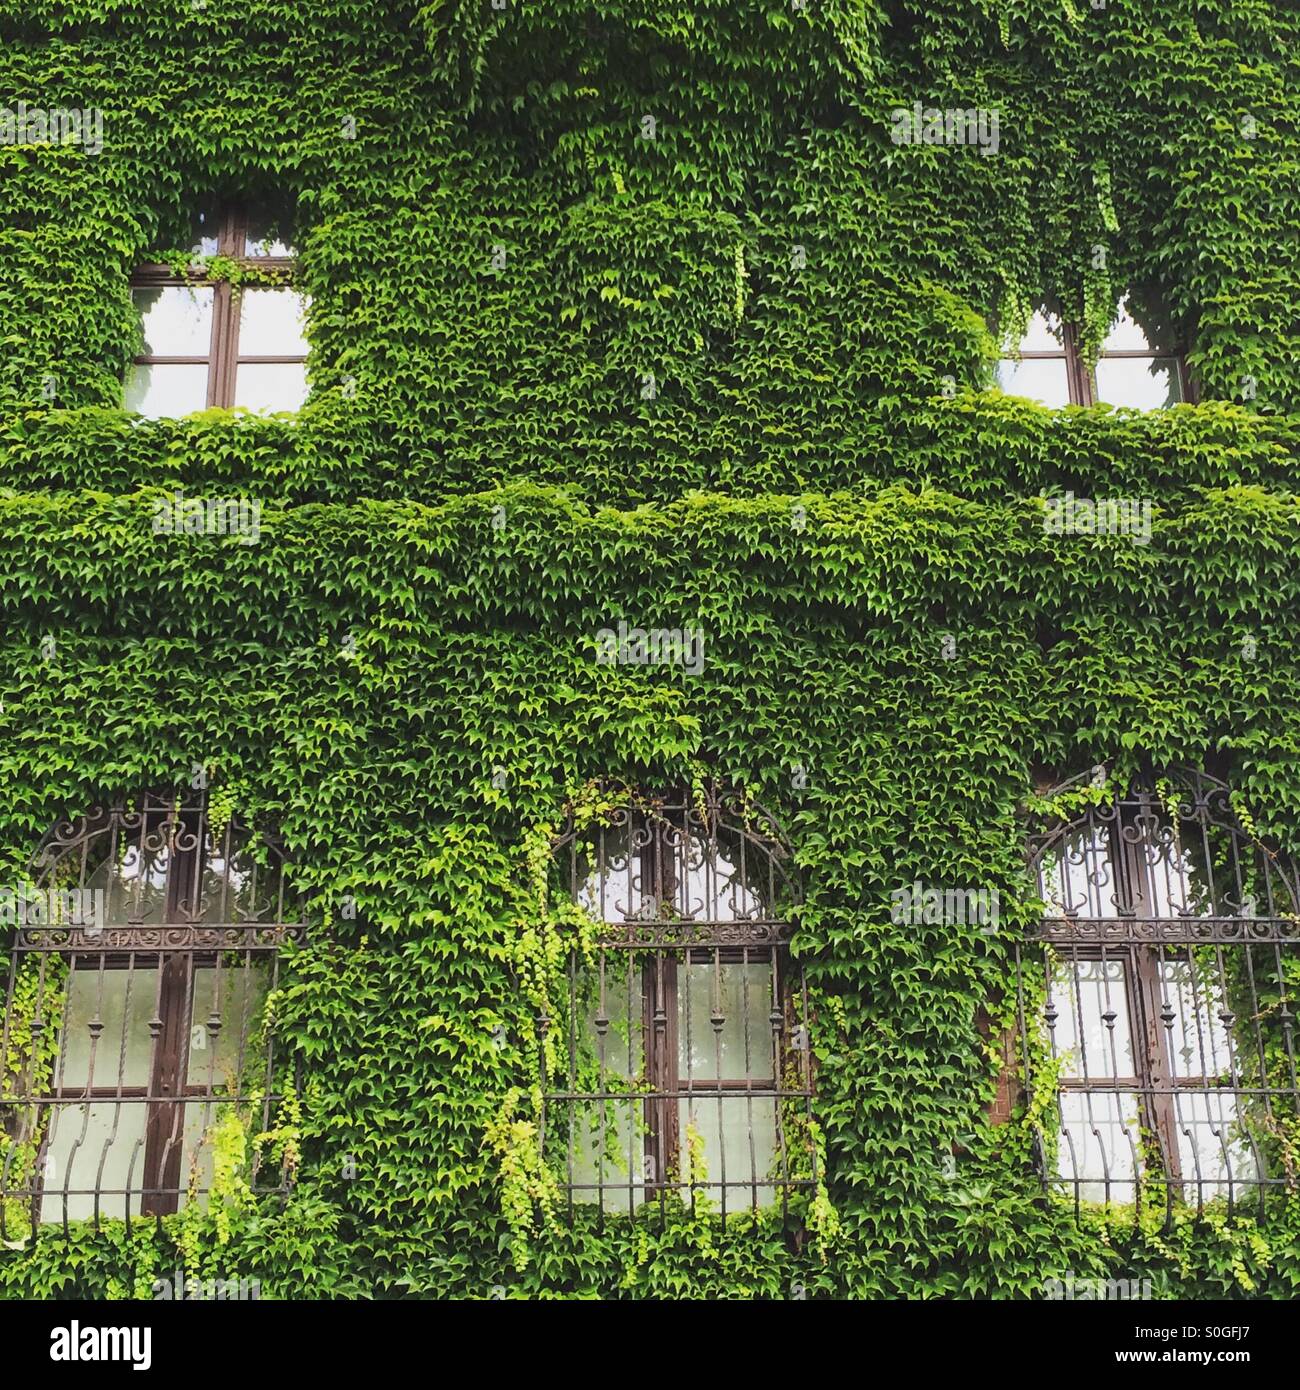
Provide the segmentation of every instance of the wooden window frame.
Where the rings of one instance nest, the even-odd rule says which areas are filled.
[[[170,365],[200,365],[208,368],[205,408],[234,408],[237,373],[240,364],[305,364],[306,354],[285,355],[241,354],[239,350],[240,322],[240,296],[228,278],[214,278],[200,270],[179,274],[166,263],[149,262],[138,265],[129,282],[132,290],[165,287],[207,287],[213,291],[212,328],[207,355],[174,355],[140,354],[133,358],[133,366]],[[248,234],[252,224],[246,207],[230,206],[222,210],[217,228],[217,255],[262,273],[271,272],[285,288],[292,288],[297,266],[296,256],[252,256],[246,254]]]
[[[1087,407],[1104,403],[1098,397],[1094,370],[1089,370],[1082,356],[1078,331],[1072,322],[1061,320],[1063,344],[1060,349],[1038,349],[1021,351],[1013,357],[1002,357],[1003,361],[1026,361],[1037,360],[1060,361],[1065,362],[1069,405]],[[1164,352],[1134,349],[1100,350],[1097,361],[1108,359],[1173,359],[1177,373],[1180,399],[1176,404],[1190,404],[1196,401],[1194,385],[1187,369],[1185,347],[1181,346]]]

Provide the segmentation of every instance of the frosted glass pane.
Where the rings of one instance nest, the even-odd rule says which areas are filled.
[[[207,967],[195,968],[189,1044],[188,1079],[190,1085],[218,1088],[238,1088],[239,1070],[248,1070],[261,1060],[258,1026],[269,983],[269,966],[261,962],[242,962],[219,970]],[[214,1036],[209,1029],[209,1020],[215,1010],[220,1024]]]
[[[1039,309],[1032,316],[1026,332],[1019,345],[1019,352],[1038,351],[1058,351],[1064,348],[1064,330],[1059,317]]]
[[[207,364],[135,364],[129,369],[124,394],[124,410],[150,418],[175,418],[207,409],[208,369]]]
[[[1123,963],[1115,960],[1062,960],[1054,966],[1051,984],[1051,999],[1058,1012],[1054,1027],[1055,1054],[1060,1060],[1060,1075],[1069,1078],[1104,1078],[1135,1075]],[[1109,1026],[1104,1016],[1108,1013],[1115,1014]]]
[[[725,1184],[727,1212],[770,1205],[777,1195],[772,1181],[780,1178],[776,1131],[776,1100],[771,1097],[722,1096],[695,1097],[679,1101],[682,1182],[703,1182],[702,1193],[720,1207]],[[702,1143],[702,1166],[692,1171],[688,1134],[693,1132]]]
[[[306,296],[288,288],[247,288],[241,294],[240,309],[239,356],[305,356],[309,350],[305,335],[305,317],[309,301]]]
[[[1234,1184],[1257,1179],[1257,1168],[1251,1148],[1238,1128],[1236,1100],[1232,1094],[1214,1090],[1180,1091],[1175,1094],[1175,1111],[1181,1172],[1186,1200],[1196,1201],[1199,1186],[1200,1199],[1204,1201],[1228,1194],[1229,1180]]]
[[[1128,1203],[1135,1199],[1135,1175],[1140,1161],[1137,1095],[1130,1093],[1084,1093],[1067,1091],[1060,1094],[1063,1133],[1058,1136],[1057,1172],[1068,1184],[1069,1195],[1075,1196],[1075,1180],[1079,1181],[1078,1196],[1085,1201]]]
[[[554,1122],[566,1126],[565,1140],[570,1156],[565,1179],[572,1182],[574,1202],[599,1203],[606,1212],[631,1211],[645,1201],[645,1144],[644,1103],[640,1100],[604,1102],[575,1102],[568,1115],[556,1108]]]
[[[132,290],[133,304],[140,319],[144,346],[142,356],[206,356],[210,353],[214,294],[213,288],[201,286],[158,286]]]
[[[100,1216],[120,1218],[140,1213],[145,1158],[144,1139],[147,1107],[141,1102],[108,1102],[50,1107],[50,1130],[43,1174],[41,1221],[63,1221],[65,1210],[69,1221],[94,1217],[96,1189],[100,1192]]]
[[[1102,358],[1098,360],[1096,367],[1097,400],[1116,406],[1144,410],[1161,408],[1179,403],[1182,397],[1175,359],[1170,358]]]
[[[1027,398],[1049,407],[1058,408],[1070,404],[1067,368],[1064,359],[1002,359],[997,365],[996,378],[998,386],[1008,394]]]
[[[66,1024],[62,1040],[61,1072],[56,1073],[56,1081],[64,1091],[78,1091],[85,1087],[142,1087],[148,1085],[152,1042],[148,1025],[156,1007],[157,971],[150,968],[97,970],[94,966],[72,970],[68,980]],[[97,1018],[104,1026],[97,1041],[92,1043],[90,1023]]]
[[[234,404],[260,413],[271,413],[298,410],[307,398],[306,368],[304,363],[241,363],[237,366]]]
[[[678,1064],[682,1080],[739,1080],[748,1077],[769,1078],[773,1076],[772,1030],[769,1016],[772,1008],[772,972],[770,963],[715,963],[691,962],[679,966],[679,986],[684,1002],[678,1029]]]

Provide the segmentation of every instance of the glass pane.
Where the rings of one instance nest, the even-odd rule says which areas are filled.
[[[241,363],[237,366],[234,404],[260,413],[269,413],[298,410],[305,401],[308,393],[305,364],[301,363]]]
[[[210,211],[196,211],[191,223],[191,232],[190,250],[193,255],[215,256],[219,249],[219,216]]]
[[[101,1216],[119,1218],[140,1213],[145,1157],[144,1141],[147,1106],[142,1102],[105,1102],[50,1107],[50,1127],[44,1167],[41,1221],[63,1221],[65,1210],[69,1221],[94,1217],[96,1191],[100,1193],[99,1209]]]
[[[772,971],[770,963],[692,962],[679,966],[679,991],[684,997],[678,1029],[678,1063],[681,1080],[741,1080],[750,1077],[770,1080],[773,1076],[772,1007]]]
[[[1112,918],[1126,901],[1126,884],[1118,880],[1111,851],[1111,840],[1107,827],[1095,826],[1069,834],[1062,843],[1044,854],[1039,867],[1040,892],[1046,905],[1048,917]]]
[[[271,219],[261,214],[250,214],[245,241],[244,255],[252,257],[293,257],[296,253],[291,243],[281,239],[278,234],[279,229],[273,225]]]
[[[553,1108],[551,1124],[562,1126],[562,1133],[554,1137],[563,1144],[575,1202],[599,1202],[608,1211],[629,1210],[644,1201],[645,1102],[610,1099],[605,1101],[578,1101]],[[590,996],[577,1002],[583,1018],[575,1047],[571,1090],[579,1093],[615,1095],[627,1089],[643,1089],[643,1000],[640,962],[629,952],[605,955],[603,993],[599,969],[586,973],[578,983]]]
[[[1100,1078],[1133,1076],[1135,1072],[1125,982],[1125,965],[1119,960],[1058,960],[1052,972],[1050,998],[1057,1011],[1054,1029],[1055,1054],[1060,1060],[1060,1076],[1067,1078]]]
[[[1185,1199],[1194,1203],[1199,1198],[1203,1201],[1228,1194],[1229,1182],[1237,1184],[1258,1179],[1258,1170],[1251,1148],[1238,1124],[1237,1103],[1232,1093],[1216,1090],[1178,1090],[1174,1098],[1181,1172]]]
[[[1064,329],[1059,317],[1039,309],[1033,314],[1025,335],[1019,345],[1019,352],[1036,351],[1062,351],[1064,347]]]
[[[1058,408],[1070,404],[1067,367],[1064,359],[1001,359],[996,368],[996,383],[1005,393],[1028,398],[1049,407]]]
[[[304,335],[306,314],[309,302],[306,296],[287,288],[245,288],[240,296],[240,330],[238,350],[240,356],[307,356],[308,345]]]
[[[557,1122],[570,1126],[566,1139],[571,1161],[564,1180],[571,1181],[573,1202],[598,1203],[608,1212],[630,1212],[646,1200],[644,1152],[646,1130],[643,1101],[609,1100],[605,1102],[575,1102],[568,1117],[557,1111]]]
[[[1168,353],[1174,346],[1166,331],[1149,332],[1140,325],[1131,314],[1127,297],[1120,301],[1117,310],[1117,317],[1102,344],[1102,352],[1120,351],[1158,354],[1162,352]]]
[[[1097,361],[1095,377],[1097,400],[1108,404],[1144,410],[1161,408],[1182,402],[1182,395],[1176,360],[1169,357],[1160,358],[1152,357],[1111,358],[1103,357]]]
[[[144,345],[141,356],[206,356],[210,353],[214,290],[206,286],[159,286],[132,289],[133,304],[140,318]]]
[[[213,845],[210,838],[203,862],[199,915],[204,922],[237,923],[252,920],[271,922],[278,920],[281,913],[293,917],[298,916],[287,896],[282,902],[282,872],[278,862],[258,863],[247,845],[247,839],[236,840],[234,833],[223,833],[221,843]],[[224,858],[228,848],[232,851],[229,862]]]
[[[1089,1093],[1065,1091],[1060,1094],[1062,1132],[1058,1137],[1057,1176],[1066,1181],[1071,1197],[1077,1192],[1082,1201],[1129,1203],[1135,1200],[1135,1175],[1140,1164],[1138,1113],[1138,1097],[1132,1093]]]
[[[1209,1077],[1231,1081],[1234,1060],[1222,1016],[1225,1007],[1214,963],[1209,961],[1189,960],[1162,960],[1158,967],[1162,994],[1161,1004],[1173,1007],[1174,1017],[1166,1035],[1169,1044],[1172,1072],[1176,1078]]]
[[[166,918],[169,873],[172,861],[171,834],[165,821],[152,816],[146,823],[121,827],[115,834],[96,837],[91,853],[98,862],[87,873],[86,887],[105,892],[104,920],[111,925],[123,925],[133,922],[158,924]]]
[[[269,963],[244,957],[229,965],[195,968],[190,1028],[187,1083],[211,1089],[239,1090],[240,1072],[255,1068],[262,1059],[258,1027],[269,984]],[[211,1025],[214,1014],[218,1025],[214,1032]]]
[[[68,980],[66,1024],[62,1039],[61,1071],[54,1078],[64,1091],[76,1091],[86,1087],[143,1087],[148,1085],[151,1056],[151,1039],[148,1023],[154,1015],[157,1002],[157,971],[153,968],[118,969],[78,968],[75,963]],[[104,1025],[97,1041],[92,1039],[91,1021],[99,1021]]]
[[[703,1182],[702,1192],[715,1206],[722,1206],[724,1187],[727,1212],[770,1205],[776,1198],[775,1181],[781,1178],[776,1128],[776,1100],[772,1097],[735,1095],[722,1097],[693,1097],[679,1101],[682,1183]],[[693,1165],[692,1150],[698,1157]]]
[[[767,915],[760,891],[768,888],[768,859],[757,847],[743,843],[737,836],[721,831],[716,837],[706,839],[690,834],[667,835],[664,840],[674,851],[675,910],[683,919],[727,922],[760,918]]]
[[[134,364],[129,371],[125,389],[124,407],[127,411],[151,418],[175,418],[205,409],[207,405],[208,365],[156,364]]]

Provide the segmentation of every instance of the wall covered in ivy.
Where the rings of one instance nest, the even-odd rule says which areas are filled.
[[[174,1269],[260,1279],[264,1296],[1038,1297],[1046,1274],[1146,1278],[1167,1295],[1296,1297],[1300,1199],[1279,1197],[1268,1213],[1084,1220],[1043,1192],[1032,1162],[1033,1112],[988,1124],[999,1064],[976,1016],[1008,1017],[1014,938],[1035,916],[1023,869],[1025,795],[1040,774],[1185,764],[1226,775],[1265,834],[1293,847],[1300,816],[1300,513],[1294,493],[1300,432],[1300,18],[1286,5],[1124,1],[655,0],[236,3],[231,0],[0,0],[0,106],[102,108],[105,147],[0,145],[0,873],[15,882],[48,826],[107,795],[189,784],[196,766],[287,843],[314,922],[309,944],[289,952],[274,1026],[302,1061],[294,1192],[286,1205],[228,1197],[163,1224],[44,1231],[34,1247],[0,1251],[0,1293],[126,1296]],[[773,1216],[548,1220],[531,1156],[534,1018],[521,978],[546,913],[531,853],[588,780],[687,785],[707,775],[746,788],[785,823],[805,890],[796,946],[812,991],[827,1206],[787,1229]],[[151,247],[185,249],[190,210],[235,195],[289,202],[310,311],[312,399],[293,417],[210,411],[176,421],[135,419],[119,408],[137,333],[127,278]],[[997,327],[1049,298],[1096,338],[1129,287],[1157,295],[1188,342],[1201,402],[1155,413],[1048,409],[988,389]],[[261,499],[261,540],[153,534],[154,502],[173,491]],[[1000,930],[892,922],[890,890],[915,880],[998,889]],[[596,632],[619,621],[703,631],[704,671],[599,664]],[[1152,541],[1045,531],[1042,493],[1151,499]],[[1000,149],[893,143],[889,112],[914,104],[999,110]]]

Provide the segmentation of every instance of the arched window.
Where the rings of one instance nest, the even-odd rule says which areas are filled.
[[[0,912],[9,955],[0,1093],[0,1221],[8,1240],[20,1224],[166,1214],[205,1192],[211,1180],[213,1127],[235,1115],[269,1129],[282,1076],[262,1006],[276,979],[276,948],[304,931],[301,916],[286,890],[279,851],[271,840],[232,823],[213,824],[203,792],[183,797],[144,796],[96,809],[51,831],[34,863],[31,885],[5,893]],[[286,1175],[262,1172],[254,1186],[279,1188]]]
[[[550,1154],[564,1174],[569,1200],[627,1212],[676,1190],[688,1202],[699,1192],[722,1214],[771,1204],[815,1179],[815,1163],[792,1131],[806,1121],[812,1098],[806,998],[788,953],[795,888],[788,873],[789,852],[767,813],[712,788],[701,796],[634,796],[605,820],[580,831],[571,824],[556,846],[565,888],[600,924],[594,956],[570,962],[565,1084],[548,1094],[547,1139]]]
[[[1143,1192],[1170,1205],[1224,1198],[1230,1203],[1295,1183],[1292,1149],[1299,1129],[1295,1024],[1296,987],[1300,965],[1300,892],[1292,865],[1248,830],[1225,785],[1198,772],[1134,782],[1120,793],[1090,796],[1086,777],[1052,790],[1041,802],[1049,808],[1032,847],[1032,863],[1045,911],[1028,958],[1021,961],[1021,1016],[1028,1068],[1051,1066],[1057,1093],[1057,1133],[1049,1136],[1044,1175],[1082,1201],[1132,1202]]]

